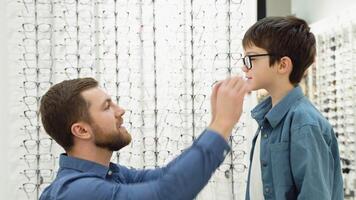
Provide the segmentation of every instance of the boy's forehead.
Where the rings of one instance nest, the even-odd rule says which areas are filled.
[[[261,48],[258,47],[253,44],[250,45],[245,47],[244,50],[245,54],[252,53],[266,53],[267,51],[265,49]]]

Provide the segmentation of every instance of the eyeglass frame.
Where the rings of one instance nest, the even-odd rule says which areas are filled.
[[[253,69],[252,68],[252,62],[251,58],[255,57],[270,56],[277,56],[274,54],[266,53],[264,54],[259,54],[249,55],[245,55],[245,56],[241,58],[243,62],[243,63],[247,70]]]

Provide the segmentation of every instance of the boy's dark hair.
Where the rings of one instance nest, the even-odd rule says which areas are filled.
[[[81,94],[84,91],[98,86],[98,82],[92,78],[77,78],[79,79],[67,80],[54,85],[42,96],[39,109],[43,125],[46,132],[60,145],[67,151],[73,146],[73,137],[71,131],[71,126],[76,122],[80,121],[91,122],[89,111],[89,103],[85,100]]]
[[[270,65],[273,65],[277,61],[284,56],[288,56],[292,60],[293,68],[289,78],[290,82],[294,85],[300,82],[306,70],[314,61],[316,53],[316,43],[314,35],[310,32],[310,28],[305,20],[291,16],[286,17],[269,17],[261,19],[248,29],[244,36],[242,43],[244,48],[253,45],[264,49],[269,53],[274,55],[270,57]]]

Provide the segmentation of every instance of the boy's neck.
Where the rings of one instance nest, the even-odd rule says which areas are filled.
[[[272,101],[272,107],[273,107],[279,103],[294,87],[293,85],[289,83],[290,84],[281,84],[276,87],[273,88],[268,90],[269,95],[270,94]]]

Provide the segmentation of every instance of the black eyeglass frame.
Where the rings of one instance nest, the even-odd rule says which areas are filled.
[[[242,58],[243,63],[247,70],[248,68],[248,70],[252,69],[252,62],[251,58],[257,57],[268,56],[277,56],[274,54],[267,53],[265,54],[259,54],[251,55],[247,55],[243,57]]]

